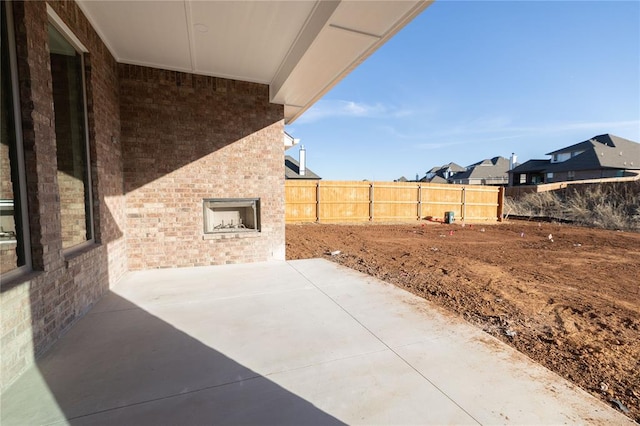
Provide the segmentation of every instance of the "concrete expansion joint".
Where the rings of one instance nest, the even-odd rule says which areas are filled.
[[[305,280],[315,287],[330,300],[364,329],[373,337],[381,343],[399,359],[418,374],[436,389],[444,396],[457,406],[472,419],[477,423],[480,424],[482,423],[477,419],[456,401],[435,383],[428,378],[419,370],[397,352],[375,333],[358,319],[342,305],[322,289],[319,287],[302,272],[293,265],[290,264]]]
[[[196,393],[212,389],[219,388],[244,382],[261,378],[262,376],[256,373],[256,375],[215,385],[200,388],[156,398],[145,400],[97,411],[90,413],[70,417],[66,420],[74,420],[83,418],[87,418],[92,416],[115,411],[154,402],[166,400],[173,398]]]

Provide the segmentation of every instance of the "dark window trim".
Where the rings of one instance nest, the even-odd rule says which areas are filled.
[[[27,197],[25,165],[23,142],[22,124],[19,85],[17,61],[16,44],[14,29],[12,2],[7,0],[4,4],[6,14],[6,21],[1,24],[6,25],[8,46],[10,74],[11,82],[14,129],[14,134],[16,141],[16,158],[18,173],[18,187],[19,193],[17,198],[20,205],[20,217],[19,217],[24,260],[24,265],[18,267],[2,274],[2,283],[7,282],[32,271],[32,262]]]
[[[73,32],[56,13],[48,3],[47,6],[48,21],[75,49],[81,57],[82,81],[82,93],[84,120],[84,133],[86,164],[86,185],[87,191],[86,202],[89,204],[85,208],[88,215],[87,222],[90,226],[91,237],[85,241],[63,250],[63,254],[65,258],[71,258],[92,246],[96,245],[93,194],[92,167],[91,149],[89,135],[89,126],[87,100],[86,75],[86,66],[85,55],[89,51],[76,36]]]

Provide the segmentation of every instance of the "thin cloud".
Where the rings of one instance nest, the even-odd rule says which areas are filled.
[[[384,105],[380,103],[370,104],[344,100],[320,100],[315,104],[298,119],[298,123],[305,124],[322,120],[329,118],[356,117],[363,118],[394,117],[404,117],[412,114],[411,110],[406,110]]]
[[[463,144],[465,142],[458,141],[454,141],[456,142],[445,142],[425,143],[413,145],[415,149],[424,150],[432,150],[445,148],[449,147]]]
[[[640,120],[630,120],[626,121],[593,122],[555,123],[538,127],[525,127],[521,130],[526,131],[533,132],[542,130],[546,133],[558,133],[566,131],[583,130],[600,130],[609,131],[606,129],[625,128],[631,128],[640,129]]]
[[[607,132],[615,134],[622,129],[630,129],[640,135],[640,120],[587,122],[543,123],[539,125],[531,125],[523,126],[513,125],[507,117],[496,116],[498,117],[484,117],[462,123],[456,123],[441,131],[418,130],[414,131],[398,130],[395,126],[389,125],[380,126],[379,129],[387,133],[396,140],[420,141],[411,145],[412,149],[423,150],[433,150],[471,143],[476,144],[488,144],[494,142],[511,140],[515,141],[520,139],[538,136],[546,136],[578,131],[589,131],[594,134]]]
[[[614,121],[585,122],[545,123],[524,126],[512,125],[507,118],[496,118],[494,119],[480,119],[460,124],[453,125],[444,131],[434,132],[428,132],[402,133],[389,126],[384,128],[387,132],[401,139],[421,140],[458,139],[462,137],[468,142],[485,142],[512,139],[516,139],[538,135],[550,135],[576,131],[584,131],[616,133],[619,129],[631,129],[640,132],[640,120]],[[434,144],[417,144],[416,147],[429,146]],[[486,135],[493,135],[488,139]]]
[[[516,133],[520,136],[525,136],[539,134],[552,134],[579,130],[606,131],[613,131],[609,129],[631,128],[640,129],[640,120],[614,121],[605,121],[595,122],[591,121],[579,122],[561,122],[541,123],[537,125],[530,125],[524,126],[512,125],[509,120],[502,118],[497,119],[481,120],[464,126],[467,134],[504,133]]]

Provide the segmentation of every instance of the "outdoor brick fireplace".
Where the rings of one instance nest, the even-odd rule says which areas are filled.
[[[260,232],[259,207],[260,200],[257,198],[224,198],[222,199],[203,199],[204,225],[204,230],[205,234],[209,234],[235,232]]]

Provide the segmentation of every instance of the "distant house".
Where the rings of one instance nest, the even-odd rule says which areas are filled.
[[[430,179],[423,178],[422,182],[432,183],[437,184],[446,184],[450,182],[446,179],[440,176],[436,175]]]
[[[312,180],[320,180],[321,178],[317,174],[306,168],[306,151],[303,145],[300,145],[299,156],[299,160],[294,159],[293,156],[285,155],[285,179]],[[285,151],[299,144],[300,139],[295,138],[288,133],[284,131],[284,143]]]
[[[448,183],[450,178],[457,173],[466,171],[466,168],[462,167],[455,163],[452,162],[442,166],[438,166],[434,167],[428,171],[424,177],[420,180],[421,182],[436,183]]]
[[[305,148],[301,148],[301,161],[296,160],[292,157],[288,155],[285,156],[285,179],[310,180],[319,180],[322,178],[316,174],[305,166],[304,164],[306,160],[303,153]],[[301,168],[301,162],[304,165]]]
[[[548,153],[551,158],[544,160],[530,160],[512,169],[509,173],[509,185],[526,185],[567,181],[632,176],[640,174],[640,144],[623,138],[608,134],[603,134],[582,142]]]
[[[450,183],[468,185],[506,185],[508,182],[508,172],[512,161],[500,156],[490,159],[486,159],[467,167],[466,170],[455,174],[449,179]]]
[[[534,185],[536,184],[545,183],[545,172],[550,164],[550,160],[533,159],[535,160],[530,160],[516,167],[509,172],[509,186],[518,185]]]

